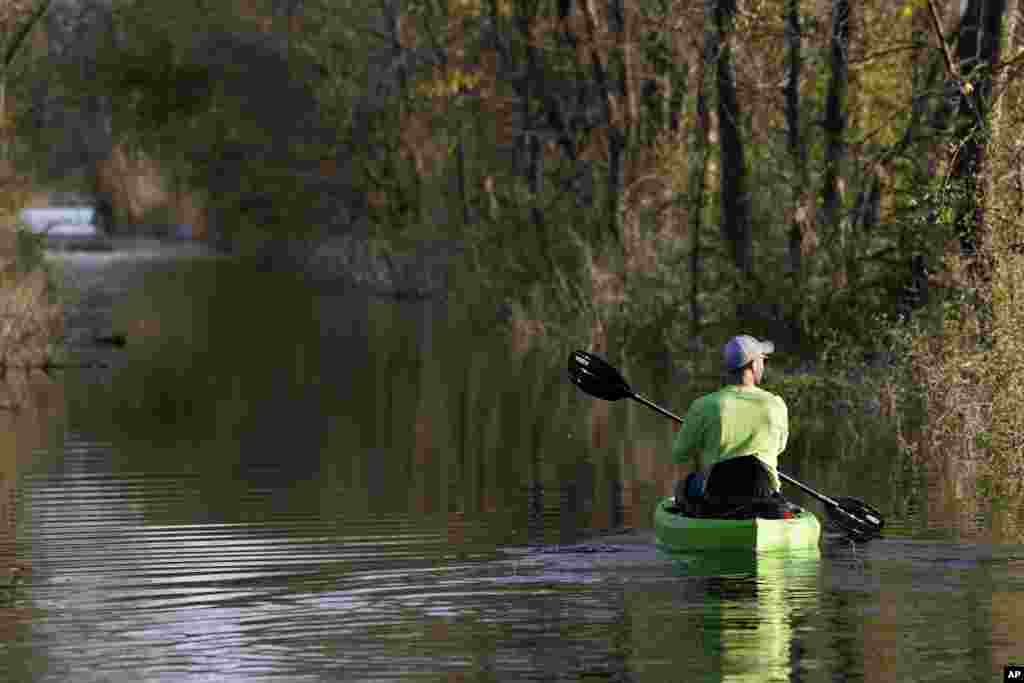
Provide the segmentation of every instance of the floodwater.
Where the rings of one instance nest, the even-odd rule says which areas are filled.
[[[638,405],[600,403],[581,394],[538,354],[522,353],[444,304],[376,300],[342,292],[311,292],[300,281],[209,258],[136,255],[61,255],[63,270],[90,289],[71,335],[79,355],[110,365],[8,379],[2,398],[22,407],[0,413],[0,663],[0,680],[19,681],[998,681],[1007,663],[1024,663],[1024,556],[1016,510],[990,510],[976,500],[961,471],[949,466],[915,470],[876,437],[871,417],[849,414],[800,421],[784,463],[786,472],[829,494],[861,496],[885,512],[891,533],[860,548],[828,536],[819,554],[672,557],[655,550],[650,524],[651,508],[680,472],[663,463],[672,425]],[[681,412],[692,397],[688,387],[645,382],[643,369],[629,370],[636,388]],[[90,338],[123,333],[124,348],[90,346]],[[820,512],[815,503],[795,493],[792,497]]]

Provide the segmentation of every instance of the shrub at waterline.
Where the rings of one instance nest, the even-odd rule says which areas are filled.
[[[51,4],[50,0],[35,1],[15,0],[4,2],[0,10],[0,34],[4,47],[0,71],[0,374],[11,368],[47,367],[53,363],[54,345],[62,330],[62,311],[54,296],[51,278],[44,262],[41,239],[19,228],[18,214],[28,201],[31,191],[29,179],[18,171],[18,165],[13,160],[21,155],[15,123],[26,99],[21,88],[26,83],[24,59],[30,55],[31,37]]]
[[[8,169],[0,169],[0,270],[0,373],[12,368],[38,368],[52,365],[55,354],[55,344],[63,329],[63,317],[62,308],[56,299],[51,276],[43,259],[42,240],[18,226],[17,215],[27,193],[27,181]]]

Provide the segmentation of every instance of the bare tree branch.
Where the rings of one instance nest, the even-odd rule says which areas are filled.
[[[933,28],[941,48],[947,72],[952,79],[960,83],[962,80],[945,37],[945,30],[940,16],[933,0],[928,0],[928,5]]]

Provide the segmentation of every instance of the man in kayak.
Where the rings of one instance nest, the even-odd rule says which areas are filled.
[[[721,514],[778,496],[780,483],[776,469],[778,456],[786,446],[788,438],[788,410],[782,398],[759,387],[764,375],[766,357],[774,351],[774,344],[746,335],[730,338],[723,351],[727,383],[716,392],[700,397],[693,402],[675,439],[672,454],[676,463],[694,462],[695,470],[677,487],[676,500],[696,516]]]

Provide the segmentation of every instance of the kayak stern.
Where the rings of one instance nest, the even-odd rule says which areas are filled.
[[[736,550],[769,551],[798,548],[818,547],[821,531],[820,522],[813,513],[803,510],[791,518],[781,519],[714,519],[690,517],[671,511],[675,502],[669,497],[661,500],[657,505],[654,518],[657,545],[665,550],[683,551]]]

